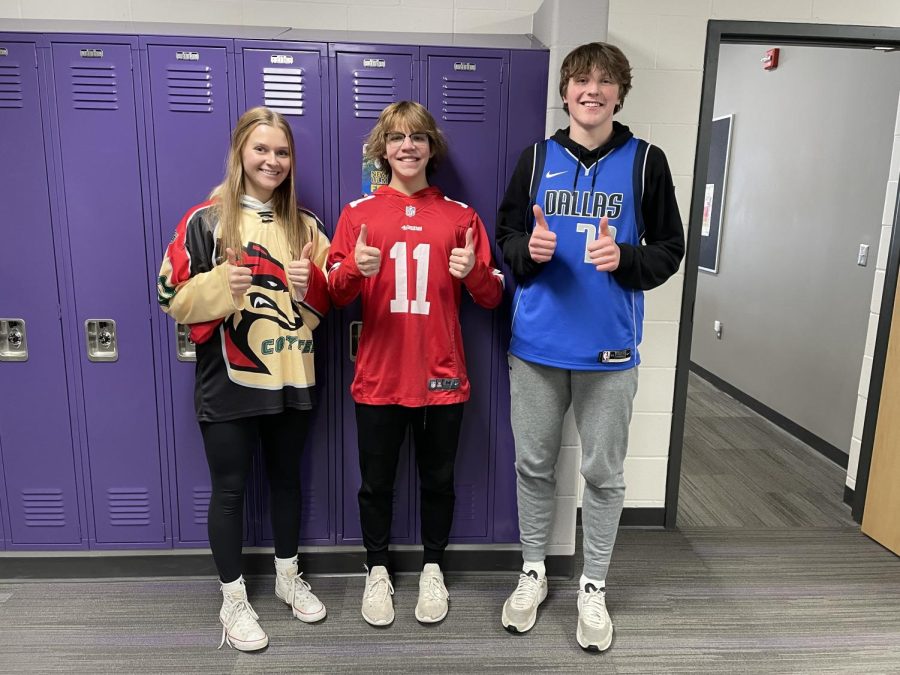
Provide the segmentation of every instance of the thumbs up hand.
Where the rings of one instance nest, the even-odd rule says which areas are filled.
[[[449,270],[451,275],[460,280],[464,279],[471,271],[475,263],[475,252],[473,240],[474,234],[473,228],[470,227],[466,232],[465,247],[461,248],[456,247],[452,249],[449,259]]]
[[[252,283],[252,272],[246,267],[241,265],[233,249],[228,247],[226,250],[226,274],[229,287],[232,295],[237,299],[242,298],[250,287]]]
[[[309,284],[311,263],[310,258],[313,246],[312,242],[307,242],[302,251],[299,260],[291,260],[288,264],[286,272],[289,280],[292,285],[294,298],[299,302],[304,299],[308,289]]]
[[[355,247],[354,258],[358,269],[364,277],[371,277],[379,272],[381,261],[381,251],[376,247],[372,247],[367,244],[367,228],[366,224],[362,224],[360,228],[360,233]]]
[[[549,261],[552,257],[555,251],[557,240],[557,236],[555,232],[550,231],[542,210],[540,206],[534,204],[533,211],[535,218],[535,225],[530,238],[528,246],[530,256],[535,262],[544,263]]]
[[[600,222],[600,230],[598,238],[588,244],[587,248],[589,259],[598,271],[603,272],[611,272],[618,268],[620,259],[620,250],[610,229],[608,223],[608,219],[605,215]]]

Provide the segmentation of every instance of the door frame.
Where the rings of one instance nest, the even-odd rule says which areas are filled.
[[[713,116],[720,45],[724,43],[739,43],[783,45],[869,48],[880,46],[900,48],[900,28],[819,24],[710,20],[708,24],[701,100],[692,189],[692,198],[688,231],[682,304],[680,318],[669,457],[666,482],[665,527],[670,530],[676,528],[693,326],[693,312],[697,293],[698,265],[702,216]],[[861,522],[864,509],[894,301],[900,264],[900,237],[897,233],[900,196],[898,192],[875,344],[874,357],[857,471],[857,478],[852,503],[852,516],[857,523]]]

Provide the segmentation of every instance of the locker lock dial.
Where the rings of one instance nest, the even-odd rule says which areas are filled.
[[[25,322],[21,319],[10,319],[4,318],[0,320],[0,361],[25,361],[28,357],[25,329]]]
[[[116,321],[109,319],[95,319],[85,321],[85,329],[88,359],[93,362],[112,362],[118,360],[116,329]]]

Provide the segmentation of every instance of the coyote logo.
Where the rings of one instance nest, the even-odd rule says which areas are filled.
[[[244,309],[226,319],[223,324],[224,346],[230,369],[238,371],[268,375],[269,371],[251,345],[260,344],[262,340],[251,337],[251,333],[265,332],[265,322],[270,321],[289,331],[295,331],[304,324],[296,303],[291,303],[292,312],[289,317],[278,304],[278,294],[290,293],[285,270],[281,262],[275,259],[263,245],[249,241],[242,253],[241,264],[249,268],[253,274],[252,285],[246,296]]]

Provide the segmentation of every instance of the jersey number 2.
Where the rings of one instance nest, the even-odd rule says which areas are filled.
[[[430,310],[430,303],[425,299],[427,290],[429,265],[430,245],[423,243],[418,244],[413,250],[412,256],[416,263],[415,299],[408,301],[407,242],[396,242],[390,250],[390,257],[395,260],[395,296],[390,302],[390,312],[395,313],[407,313],[423,315],[428,315]]]
[[[598,238],[598,227],[591,223],[578,223],[576,227],[576,232],[582,232],[586,234],[584,253],[584,262],[588,264],[593,264],[587,246]],[[610,233],[614,241],[615,239],[617,230],[615,226],[609,226]]]

